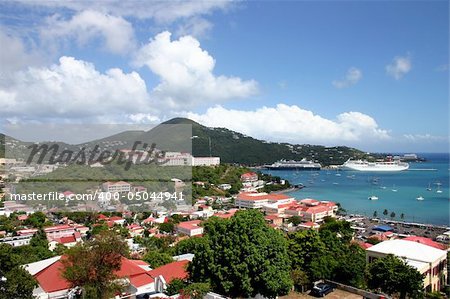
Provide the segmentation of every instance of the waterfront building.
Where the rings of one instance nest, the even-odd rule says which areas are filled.
[[[427,292],[439,291],[446,281],[447,277],[447,251],[442,250],[426,245],[417,242],[397,239],[395,240],[390,240],[379,243],[367,249],[366,254],[367,263],[371,263],[378,258],[382,258],[390,254],[394,255],[401,259],[424,275],[424,287]]]

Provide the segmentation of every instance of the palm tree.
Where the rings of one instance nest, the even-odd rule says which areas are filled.
[[[388,211],[386,208],[383,212],[383,215],[386,216],[388,215]]]
[[[403,221],[405,215],[403,214],[405,213],[401,213],[400,217]]]
[[[375,219],[377,216],[377,211],[374,211],[373,216]]]
[[[391,212],[390,216],[391,218],[395,218],[396,215],[395,212]]]

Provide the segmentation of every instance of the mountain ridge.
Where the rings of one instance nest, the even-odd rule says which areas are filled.
[[[125,131],[99,139],[75,145],[59,142],[54,142],[64,147],[76,149],[85,146],[91,147],[96,144],[107,144],[109,149],[131,148],[135,140],[144,142],[148,140],[157,144],[157,147],[165,150],[191,152],[195,156],[219,156],[222,163],[230,163],[250,165],[259,165],[270,164],[280,159],[295,160],[306,159],[319,162],[323,165],[340,165],[350,158],[368,158],[368,154],[357,149],[345,146],[326,147],[319,145],[280,143],[260,140],[226,128],[213,128],[202,125],[188,118],[177,117],[164,122],[147,131]],[[0,132],[0,156],[4,156],[5,135]],[[30,144],[28,141],[21,144]]]

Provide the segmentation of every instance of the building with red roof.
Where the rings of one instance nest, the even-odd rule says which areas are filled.
[[[293,197],[284,194],[280,194],[270,193],[272,194],[264,193],[253,193],[243,192],[238,195],[235,201],[235,206],[242,208],[262,208],[264,205],[276,203],[281,204],[289,203],[295,200]]]
[[[334,202],[328,201],[320,201],[313,199],[302,199],[295,205],[288,207],[285,211],[286,215],[296,216],[300,216],[304,221],[309,222],[322,222],[325,217],[335,217],[338,207]]]
[[[443,244],[436,242],[429,238],[416,236],[410,236],[403,239],[404,240],[420,243],[425,245],[433,247],[437,249],[443,250],[447,250],[447,246],[444,244]]]
[[[39,285],[34,291],[34,295],[40,298],[65,298],[72,287],[69,282],[62,277],[62,273],[64,270],[64,266],[60,259],[63,257],[54,257],[41,261],[25,265],[25,269],[35,278]],[[155,293],[155,283],[154,274],[152,275],[145,266],[149,267],[145,262],[132,260],[122,257],[122,262],[120,270],[115,273],[119,278],[125,278],[130,282],[126,293],[136,295],[148,293]],[[174,278],[180,272],[174,266],[175,270]],[[160,272],[165,273],[164,269]],[[158,270],[158,268],[152,271]]]
[[[184,234],[190,236],[202,235],[203,233],[203,227],[199,226],[201,222],[200,220],[194,220],[190,221],[180,222],[175,228],[177,233]]]
[[[106,182],[102,184],[102,191],[105,192],[115,193],[116,192],[130,192],[131,190],[131,184],[128,183],[123,181],[120,181],[116,182]]]
[[[64,245],[64,246],[69,248],[75,246],[78,242],[82,242],[81,234],[77,231],[76,231],[71,235],[70,235],[59,237],[51,237],[53,236],[48,237],[49,241],[49,250],[54,251],[57,245],[58,244]]]
[[[189,262],[188,260],[180,260],[162,266],[148,272],[155,280],[155,292],[163,292],[166,288],[167,284],[169,284],[173,280],[177,278],[182,280],[187,279],[188,273],[186,269]]]
[[[242,182],[253,182],[258,180],[258,176],[257,173],[253,172],[248,172],[243,174],[242,174],[240,178]]]

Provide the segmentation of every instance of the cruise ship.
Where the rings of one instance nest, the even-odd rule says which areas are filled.
[[[281,160],[274,163],[270,165],[267,165],[266,168],[273,170],[287,170],[291,169],[298,170],[320,170],[321,168],[321,164],[306,160],[306,158],[304,158],[300,161],[290,160],[289,161],[285,160]]]
[[[396,171],[403,171],[409,169],[409,164],[404,162],[396,161],[371,162],[364,160],[352,160],[350,159],[344,163],[342,167],[347,169],[361,171],[383,172]]]

